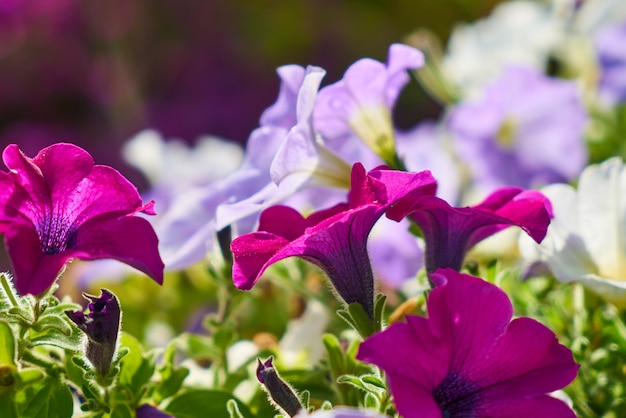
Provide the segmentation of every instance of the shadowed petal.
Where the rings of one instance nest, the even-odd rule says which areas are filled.
[[[495,191],[480,204],[472,207],[454,208],[440,198],[427,195],[416,199],[410,196],[402,199],[390,208],[386,215],[391,219],[399,220],[407,216],[422,229],[426,243],[426,267],[428,272],[432,272],[438,268],[449,267],[460,270],[466,253],[474,245],[485,238],[510,226],[519,226],[539,243],[545,235],[552,215],[550,203],[544,195],[535,191],[525,191],[519,188],[507,187]]]

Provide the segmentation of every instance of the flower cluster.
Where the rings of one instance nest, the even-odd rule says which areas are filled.
[[[14,272],[15,291],[5,275],[0,280],[0,371],[0,397],[17,417],[33,412],[32,393],[45,388],[63,412],[78,404],[86,416],[213,416],[262,418],[268,416],[351,418],[623,416],[626,412],[626,209],[622,197],[626,193],[624,80],[623,23],[610,22],[606,16],[620,16],[618,8],[604,15],[590,2],[547,5],[515,0],[496,8],[485,20],[454,30],[445,54],[423,31],[389,47],[385,62],[364,58],[349,66],[340,80],[323,85],[324,68],[289,65],[277,69],[281,84],[276,102],[264,111],[244,150],[213,139],[192,149],[173,141],[165,144],[155,131],[145,131],[128,144],[125,155],[153,184],[144,194],[164,203],[157,217],[151,200],[145,205],[137,190],[114,169],[96,164],[85,151],[71,144],[54,144],[30,159],[13,144],[3,151],[8,172],[0,172],[0,232],[4,233]],[[49,291],[70,259],[114,259],[136,268],[167,288],[157,293],[123,272],[103,286],[92,273],[77,285],[102,288],[100,297],[82,293],[89,301],[89,313]],[[441,104],[442,114],[409,130],[399,129],[393,115],[401,93],[413,78]],[[572,52],[581,41],[594,52],[585,60]],[[532,25],[537,30],[525,37],[516,32]],[[82,273],[70,268],[60,283]]]

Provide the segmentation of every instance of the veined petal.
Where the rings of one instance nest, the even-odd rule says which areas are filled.
[[[133,216],[126,216],[121,218],[95,218],[84,224],[77,230],[74,249],[70,256],[86,260],[93,260],[111,258],[125,263],[145,273],[158,283],[162,285],[164,264],[158,252],[158,239],[150,223],[145,219]]]
[[[39,238],[35,230],[29,226],[23,225],[15,224],[5,232],[5,239],[7,248],[11,261],[15,275],[15,283],[16,288],[20,294],[30,294],[37,295],[45,291],[51,286],[64,265],[72,258],[72,254],[67,252],[49,255],[42,252]]]

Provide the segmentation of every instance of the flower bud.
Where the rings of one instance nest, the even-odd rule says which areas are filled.
[[[294,390],[283,380],[279,376],[272,363],[273,359],[271,356],[265,363],[258,359],[257,376],[259,382],[263,384],[276,407],[285,412],[288,416],[293,417],[303,408]]]
[[[91,301],[88,306],[89,313],[85,315],[82,311],[66,311],[67,316],[87,335],[86,356],[100,376],[107,376],[116,351],[121,318],[121,314],[119,302],[116,296],[106,289],[101,289],[101,294],[99,297],[83,293],[83,297]]]

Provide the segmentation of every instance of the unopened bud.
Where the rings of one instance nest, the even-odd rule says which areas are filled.
[[[261,384],[262,383],[273,401],[276,407],[284,412],[291,417],[295,416],[303,407],[294,390],[283,380],[280,377],[272,365],[273,358],[271,357],[264,363],[258,358],[257,377]]]
[[[101,289],[101,294],[99,297],[83,293],[83,297],[91,301],[88,306],[89,312],[86,316],[82,311],[66,311],[67,316],[87,335],[86,356],[100,376],[107,376],[116,351],[120,325],[121,314],[119,302],[116,296],[106,289]]]

